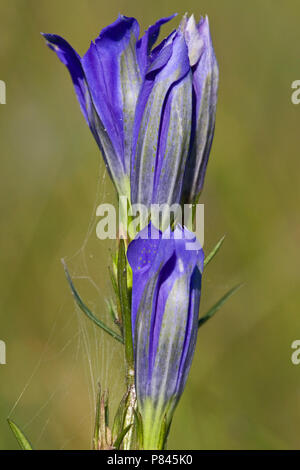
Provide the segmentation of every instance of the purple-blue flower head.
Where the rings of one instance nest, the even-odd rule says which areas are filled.
[[[147,205],[154,203],[178,203],[184,200],[193,203],[202,188],[214,127],[218,77],[218,70],[211,41],[207,19],[201,19],[197,25],[192,15],[189,19],[184,18],[180,26],[154,48],[162,25],[174,17],[162,18],[153,25],[139,38],[139,24],[134,18],[120,16],[115,22],[103,29],[82,58],[62,37],[51,34],[44,34],[47,43],[69,70],[81,109],[103,155],[107,168],[119,194],[127,197],[133,203],[143,203]]]
[[[186,243],[192,239],[192,234],[178,225],[174,232],[168,231],[162,234],[150,223],[129,246],[127,256],[133,273],[132,296],[132,319],[135,362],[135,377],[138,406],[143,420],[144,448],[158,448],[163,426],[169,427],[174,410],[183,391],[186,382],[195,348],[198,328],[198,319],[204,256],[203,249],[187,250]]]

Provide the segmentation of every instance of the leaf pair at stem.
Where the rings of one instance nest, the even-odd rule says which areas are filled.
[[[129,298],[127,286],[127,280],[125,284],[124,280],[125,274],[127,279],[126,257],[124,243],[121,239],[118,260],[118,286],[116,283],[113,273],[111,273],[112,282],[115,283],[115,291],[117,291],[119,297],[122,316],[126,321],[125,331],[126,339],[125,343],[128,347],[127,353],[131,363],[133,363],[133,357],[130,356],[132,349],[131,329],[128,328],[131,323],[128,313],[130,310]],[[68,282],[75,301],[78,306],[88,318],[92,320],[95,324],[115,339],[124,345],[124,337],[121,336],[109,327],[102,321],[95,316],[82,300],[75,287],[67,268],[66,263],[62,260],[66,276]],[[202,326],[208,320],[221,308],[230,297],[242,287],[242,284],[238,284],[232,288],[213,305],[199,320],[198,327]],[[224,235],[218,242],[205,259],[204,264],[204,268],[209,264],[219,251],[225,239]],[[109,308],[112,308],[110,304]]]

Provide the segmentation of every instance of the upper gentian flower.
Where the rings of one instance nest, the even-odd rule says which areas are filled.
[[[194,250],[186,250],[186,244],[194,235],[178,225],[174,232],[158,232],[150,223],[129,246],[127,254],[129,263],[133,272],[132,299],[132,320],[135,363],[135,377],[138,406],[143,422],[144,449],[157,449],[161,448],[173,415],[174,410],[183,391],[187,378],[195,348],[198,328],[198,318],[204,255],[200,245]]]
[[[158,37],[161,25],[173,17],[159,19],[139,40],[139,25],[135,19],[120,16],[115,22],[103,29],[82,58],[60,35],[44,34],[48,44],[56,53],[69,70],[83,114],[102,152],[106,165],[119,194],[127,197],[133,203],[167,203],[172,204],[184,201],[192,202],[201,191],[214,128],[218,71],[210,36],[207,19],[202,19],[197,26],[194,18],[184,19],[179,28],[173,32],[155,48],[153,47]]]

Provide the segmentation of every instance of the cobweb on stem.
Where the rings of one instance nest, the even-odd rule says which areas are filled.
[[[109,390],[110,406],[112,416],[120,400],[124,389],[123,376],[124,360],[122,347],[102,330],[85,317],[75,304],[66,280],[65,289],[65,300],[56,313],[47,312],[55,317],[48,339],[29,377],[11,409],[8,417],[16,421],[32,443],[34,448],[59,448],[63,449],[82,448],[90,448],[92,439],[98,385]],[[96,236],[96,209],[99,204],[107,201],[107,192],[105,188],[106,170],[103,175],[103,164],[100,163],[96,196],[85,237],[79,249],[73,255],[63,258],[77,289],[84,301],[97,317],[113,327],[110,315],[107,310],[105,299],[113,294],[109,282],[108,267],[111,261],[111,251],[115,249],[114,241],[99,241]],[[43,400],[40,406],[36,407],[29,406],[31,411],[30,416],[22,410],[22,405],[29,400],[30,395],[43,386]],[[18,418],[22,411],[23,422]]]

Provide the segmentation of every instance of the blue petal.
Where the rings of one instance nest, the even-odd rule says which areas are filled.
[[[122,194],[126,194],[126,175],[109,135],[95,108],[90,91],[90,87],[85,74],[82,64],[82,60],[79,55],[68,43],[68,42],[59,36],[51,34],[43,34],[49,47],[53,50],[64,65],[66,65],[70,73],[81,109],[88,124],[102,153],[107,168],[118,190]]]
[[[189,51],[189,56],[191,64],[193,68],[194,114],[190,153],[186,169],[184,180],[184,188],[183,192],[184,202],[192,203],[196,201],[203,187],[206,170],[214,133],[219,73],[218,66],[215,55],[210,34],[208,18],[202,19],[197,26],[193,16],[191,16],[185,26],[185,35]]]
[[[51,34],[43,34],[43,37],[46,39],[48,47],[53,50],[61,61],[68,69],[72,79],[77,97],[82,111],[86,120],[89,124],[86,101],[88,94],[88,87],[86,81],[79,54],[72,48],[66,40],[61,37],[57,35]]]
[[[142,203],[149,207],[150,204],[161,201],[174,203],[179,201],[178,195],[181,189],[181,180],[188,147],[191,117],[192,80],[187,47],[183,36],[179,30],[176,35],[172,35],[150,64],[143,83],[137,104],[134,128],[131,179],[131,197],[133,203]]]
[[[168,203],[170,206],[175,203],[179,203],[181,195],[183,178],[189,148],[192,116],[192,73],[189,71],[184,78],[177,83],[173,85],[169,91],[165,101],[161,123],[158,152],[157,152],[155,169],[153,193],[152,202],[159,204]]]
[[[103,30],[82,59],[82,63],[96,111],[103,124],[118,157],[118,162],[114,162],[114,166],[120,165],[124,173],[129,176],[132,139],[132,132],[136,102],[140,86],[140,76],[135,51],[136,43],[139,33],[139,27],[137,21],[133,18],[128,18],[121,15],[114,23]]]
[[[140,71],[142,78],[145,74],[149,62],[149,58],[151,50],[157,39],[160,31],[160,27],[164,24],[168,22],[176,16],[176,14],[163,18],[159,20],[153,25],[151,25],[142,37],[138,40],[136,48],[137,52],[137,56],[140,69]]]
[[[133,284],[138,287],[132,290],[132,329],[134,334],[137,311],[147,282],[149,277],[149,272],[156,257],[158,248],[161,242],[162,233],[154,227],[154,225],[150,223],[147,227],[144,228],[130,244],[127,251],[128,260],[133,272]]]

